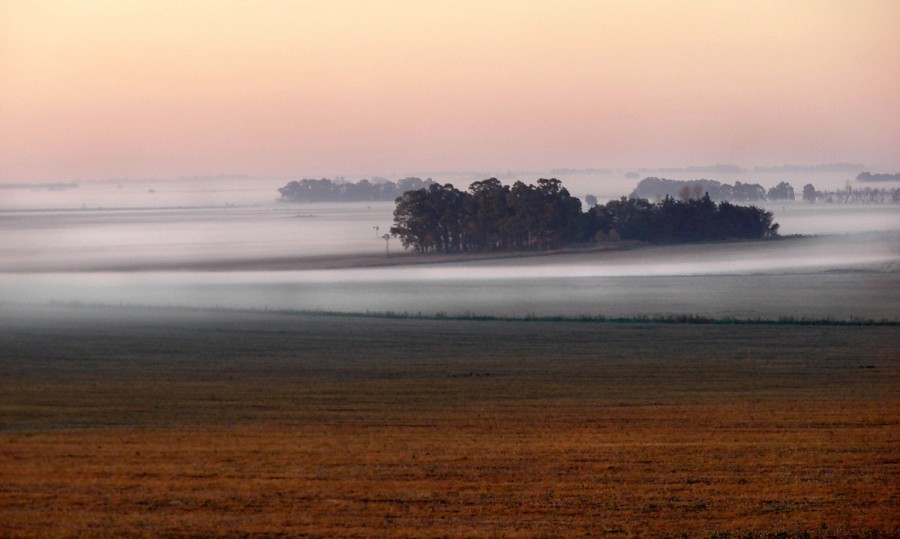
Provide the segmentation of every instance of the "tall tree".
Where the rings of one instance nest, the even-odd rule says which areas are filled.
[[[804,200],[811,203],[815,203],[817,199],[817,192],[815,187],[811,184],[806,184],[803,189],[803,196],[802,194]]]

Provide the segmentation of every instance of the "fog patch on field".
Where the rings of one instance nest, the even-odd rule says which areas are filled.
[[[622,316],[668,314],[697,314],[713,317],[766,318],[791,317],[896,319],[900,285],[898,238],[894,235],[875,234],[832,238],[801,238],[782,241],[637,248],[630,251],[590,253],[428,265],[308,271],[60,273],[0,275],[0,301],[30,303],[72,303],[206,307],[235,309],[419,313],[424,314],[477,314],[501,316],[554,315]]]
[[[274,201],[282,181],[149,182],[89,183],[69,191],[34,193],[10,189],[0,207],[0,309],[14,309],[16,304],[70,303],[228,308],[232,309],[471,314],[508,316],[696,314],[713,317],[834,317],[897,318],[900,289],[900,213],[894,205],[848,206],[791,202],[767,204],[784,234],[816,235],[776,241],[640,247],[636,249],[432,264],[302,271],[234,271],[238,262],[354,255],[396,257],[403,250],[399,239],[382,240],[391,227],[393,202],[289,204]],[[571,186],[576,197],[592,191],[602,198],[624,192],[626,182],[582,174]],[[158,271],[162,268],[187,270],[195,263],[219,264],[221,271]],[[452,178],[458,188],[480,178]],[[616,187],[605,194],[603,185]]]

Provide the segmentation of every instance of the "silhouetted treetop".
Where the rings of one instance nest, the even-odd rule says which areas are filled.
[[[780,182],[779,184],[769,189],[767,195],[767,199],[771,201],[782,200],[795,200],[795,193],[793,188],[788,182]]]
[[[654,177],[648,177],[641,180],[629,196],[633,198],[646,198],[652,200],[661,200],[668,196],[685,200],[689,198],[697,198],[706,193],[712,200],[721,201],[740,201],[751,202],[766,201],[768,192],[761,185],[754,183],[743,183],[738,181],[734,185],[706,179],[690,180],[676,180]],[[790,184],[784,184],[789,188]]]
[[[404,247],[423,252],[465,252],[556,249],[568,244],[604,241],[631,240],[667,243],[732,239],[764,238],[777,235],[778,225],[773,222],[773,214],[753,206],[745,207],[726,202],[714,203],[708,194],[681,200],[668,196],[656,204],[641,198],[624,198],[593,206],[583,213],[580,199],[571,196],[558,179],[539,179],[534,186],[518,181],[507,187],[494,177],[470,185],[468,191],[460,191],[450,184],[433,184],[417,190],[407,191],[397,198],[391,233],[399,237]]]

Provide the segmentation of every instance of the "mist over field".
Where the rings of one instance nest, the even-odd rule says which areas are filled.
[[[545,256],[376,267],[280,270],[268,262],[363,255],[378,265],[393,260],[428,261],[428,255],[404,254],[397,238],[386,242],[379,237],[391,227],[393,202],[288,204],[275,202],[277,180],[249,185],[241,181],[183,181],[148,184],[143,182],[95,183],[62,192],[17,191],[0,206],[0,299],[4,303],[82,303],[268,309],[443,314],[607,316],[685,314],[724,317],[896,318],[900,286],[900,214],[894,205],[813,205],[798,201],[766,204],[785,235],[815,235],[762,242],[653,246],[609,252],[575,252]],[[601,182],[590,185],[582,179],[580,190],[600,192]],[[241,270],[241,264],[255,264],[253,271]]]
[[[395,181],[412,176],[466,189],[473,182],[495,177],[507,185],[557,177],[574,197],[604,202],[628,195],[642,177],[773,185],[789,181],[799,197],[806,183],[826,192],[851,186],[859,174],[888,179],[897,171],[896,57],[878,52],[897,50],[896,1],[867,0],[851,9],[813,1],[733,4],[705,0],[661,9],[652,2],[377,2],[264,2],[259,5],[182,2],[68,4],[35,0],[0,5],[4,40],[0,52],[0,294],[2,302],[62,302],[374,311],[603,314],[691,312],[719,315],[894,316],[900,215],[895,205],[850,206],[780,202],[762,204],[774,214],[782,235],[829,236],[820,240],[646,248],[634,251],[423,265],[425,258],[406,252],[401,268],[401,239],[381,240],[393,222],[391,202],[291,204],[275,202],[287,181],[331,176],[337,181]]]
[[[0,0],[0,536],[7,537],[900,537],[900,353],[900,41],[898,0],[611,1],[571,0],[264,0],[249,2],[194,0]]]

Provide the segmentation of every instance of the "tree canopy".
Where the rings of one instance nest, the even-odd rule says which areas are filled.
[[[778,225],[773,222],[773,214],[753,206],[745,207],[723,201],[717,205],[706,195],[685,200],[676,200],[668,195],[656,204],[640,198],[624,198],[593,206],[583,213],[581,201],[567,192],[558,179],[539,179],[536,185],[527,185],[519,181],[509,187],[494,178],[470,184],[468,191],[460,191],[450,184],[432,184],[420,189],[404,192],[396,201],[392,234],[399,237],[404,247],[424,252],[465,252],[555,249],[569,244],[602,241],[629,240],[668,243],[730,239],[762,238],[777,235]]]
[[[640,181],[630,195],[631,198],[645,198],[653,200],[661,200],[668,196],[685,200],[689,198],[698,198],[705,193],[713,200],[718,201],[743,202],[756,202],[770,200],[793,200],[794,192],[790,184],[783,182],[768,191],[757,183],[743,183],[739,181],[733,185],[712,180],[705,179],[689,180],[676,180],[654,177],[647,177]]]

